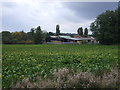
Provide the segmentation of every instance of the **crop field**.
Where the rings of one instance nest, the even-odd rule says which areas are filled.
[[[40,77],[44,80],[48,78],[52,80],[54,79],[54,75],[52,74],[56,71],[60,71],[58,70],[63,69],[67,70],[68,69],[74,71],[74,73],[77,73],[78,71],[85,72],[97,73],[98,75],[103,74],[105,73],[103,72],[110,72],[115,68],[118,66],[118,47],[113,45],[114,46],[96,45],[48,45],[42,44],[44,45],[3,45],[2,50],[2,84],[3,88],[10,88],[15,86],[17,84],[16,83],[20,82],[26,78],[30,78],[28,79],[32,82],[36,82],[36,77]]]

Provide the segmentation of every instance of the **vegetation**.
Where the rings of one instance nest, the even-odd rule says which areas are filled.
[[[56,35],[60,35],[60,25],[56,25]]]
[[[83,45],[85,44],[80,45],[74,44],[76,45],[68,45],[62,44],[64,45],[45,44],[41,45],[44,41],[49,42],[49,36],[54,35],[68,35],[72,36],[75,34],[65,33],[60,33],[60,25],[56,25],[56,33],[43,31],[39,25],[37,28],[31,28],[30,32],[23,32],[25,31],[16,32],[2,31],[2,36],[0,32],[0,42],[2,39],[3,46],[1,50],[3,50],[1,55],[0,56],[0,58],[2,54],[2,63],[0,63],[2,67],[2,69],[0,73],[0,82],[2,79],[2,87],[5,88],[120,88],[120,83],[118,80],[118,73],[119,68],[118,61],[119,61],[118,54],[118,47],[115,45],[108,45],[110,46],[102,45]],[[92,32],[92,36],[93,36],[102,44],[117,44],[119,43],[118,36],[120,28],[120,8],[116,9],[118,10],[112,11],[107,11],[97,16],[96,20],[90,25],[90,29]],[[88,37],[88,29],[86,28],[85,27],[84,32],[82,27],[78,28],[77,33],[82,37]],[[6,44],[19,44],[15,45],[4,45]],[[28,44],[33,44],[31,45],[26,45]],[[40,44],[38,45],[33,45],[35,44]],[[22,44],[24,45],[19,45],[20,44]]]
[[[77,31],[78,35],[80,35],[82,37],[88,37],[88,29],[86,27],[83,32],[83,28],[81,26],[80,29],[79,27]]]
[[[112,11],[107,11],[103,13],[98,16],[97,16],[96,20],[92,23],[90,27],[91,27],[91,31],[93,32],[94,38],[95,36],[97,40],[102,44],[116,44],[120,43],[118,41],[119,36],[118,38],[119,34],[120,26],[120,20],[118,18],[120,17],[120,13],[118,12],[120,12],[120,8],[116,9],[118,10]]]
[[[2,32],[2,43],[5,43],[5,44],[11,44],[13,41],[12,41],[12,34],[9,32],[8,31],[4,31]],[[14,35],[14,34],[13,34]],[[14,37],[14,36],[13,37]]]
[[[79,35],[83,37],[83,28],[81,27],[80,28],[79,27],[77,31]]]
[[[31,28],[30,32],[25,33],[24,31],[16,32],[12,32],[12,33],[8,31],[3,31],[2,34],[2,43],[5,44],[40,44],[44,41],[45,41],[46,38],[49,34],[46,32],[42,31],[40,26],[36,27],[38,28]]]
[[[38,26],[35,30],[33,35],[35,44],[41,44],[43,40],[43,36],[42,31],[40,26]]]
[[[84,37],[88,37],[88,30],[89,29],[85,28],[84,33]]]
[[[86,88],[86,84],[89,87],[108,87],[108,86],[112,87],[116,87],[119,85],[116,80],[117,76],[117,70],[114,74],[114,68],[118,67],[118,47],[116,46],[95,45],[47,45],[43,44],[45,45],[3,45],[2,62],[2,76],[3,82],[2,84],[3,88],[14,87],[31,87],[28,85],[32,85],[34,87],[62,87],[79,87]],[[88,75],[87,72],[91,72]],[[53,86],[50,85],[54,84],[53,85]],[[95,80],[93,81],[90,80]],[[103,83],[100,82],[105,82]],[[105,84],[103,85],[100,84]],[[42,86],[39,85],[44,85]]]
[[[25,78],[19,82],[14,86],[12,87],[17,88],[26,88],[24,87],[31,88],[116,88],[117,90],[118,82],[118,69],[115,69],[110,72],[111,73],[103,74],[102,76],[103,78],[96,77],[93,73],[89,72],[84,72],[78,71],[80,72],[75,72],[71,69],[65,68],[63,68],[53,72],[54,78],[55,79],[43,79],[39,76],[35,78],[36,80],[36,82],[31,82],[29,78]]]

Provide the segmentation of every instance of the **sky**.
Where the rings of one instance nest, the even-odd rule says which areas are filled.
[[[50,2],[46,2],[43,0],[42,1],[42,2],[39,0],[29,0],[25,0],[21,2],[17,2],[20,0],[16,1],[10,2],[12,1],[4,2],[3,1],[0,7],[2,8],[2,18],[0,18],[2,22],[2,27],[0,27],[0,30],[7,30],[11,32],[24,30],[25,32],[29,32],[31,28],[34,28],[38,26],[41,26],[41,29],[48,32],[55,32],[56,25],[59,24],[60,26],[60,31],[63,33],[77,33],[77,29],[80,27],[87,28],[89,29],[91,23],[95,20],[98,15],[106,11],[107,10],[113,10],[117,9],[118,5],[118,3],[116,2],[55,2],[57,1]],[[90,30],[89,33],[91,33]]]

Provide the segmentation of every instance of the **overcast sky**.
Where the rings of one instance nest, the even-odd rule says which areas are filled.
[[[42,30],[51,31],[51,32],[55,32],[55,27],[57,23],[58,25],[59,23],[61,32],[70,33],[78,33],[76,32],[79,27],[81,27],[85,28],[85,27],[89,28],[90,24],[91,23],[95,20],[96,16],[97,16],[103,12],[104,12],[107,10],[114,10],[118,7],[117,2],[41,2],[38,0],[29,0],[29,3],[28,0],[24,0],[23,2],[2,2],[2,29],[0,26],[0,29],[4,30],[8,30],[12,32],[15,31],[19,31],[23,30],[26,32],[30,31],[30,29],[39,26],[41,26]]]

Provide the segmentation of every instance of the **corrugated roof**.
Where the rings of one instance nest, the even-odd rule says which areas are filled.
[[[52,38],[57,38],[59,36],[49,36]]]
[[[75,40],[94,40],[94,38],[75,38],[67,37],[63,37],[64,39]]]
[[[69,36],[64,36],[60,35],[58,36],[51,36],[49,37],[56,38],[58,37],[71,40],[94,40],[93,36],[92,38],[73,38]]]
[[[65,36],[59,35],[59,37],[64,38],[72,38],[69,36]]]

